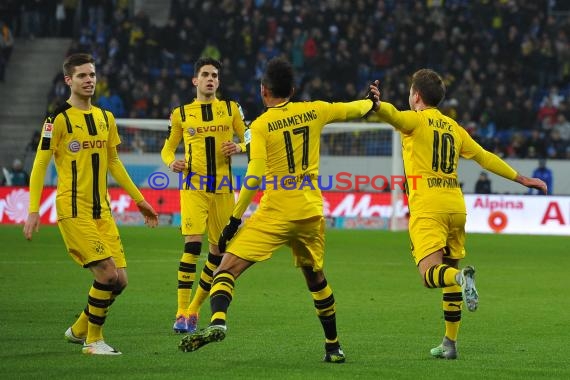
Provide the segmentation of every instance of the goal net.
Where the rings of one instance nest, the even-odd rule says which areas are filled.
[[[402,188],[404,181],[401,153],[401,144],[399,135],[389,124],[366,122],[345,122],[330,124],[324,128],[321,138],[321,151],[320,184],[323,191],[325,214],[330,226],[345,228],[370,228],[399,230],[407,228],[408,216],[407,201]],[[160,203],[179,206],[178,191],[181,177],[169,172],[162,162],[160,154],[167,132],[168,121],[160,119],[116,119],[122,141],[119,147],[121,158],[133,180],[140,188],[152,190],[161,190]],[[232,157],[232,171],[234,176],[245,176],[247,165],[246,156],[238,154]],[[184,151],[182,142],[177,152],[177,158],[183,158]],[[157,183],[156,176],[164,176]]]

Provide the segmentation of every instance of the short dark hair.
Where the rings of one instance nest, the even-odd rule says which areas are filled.
[[[294,87],[294,73],[292,65],[284,58],[277,57],[270,60],[267,65],[266,69],[261,81],[264,87],[266,87],[271,93],[274,98],[287,98],[292,95]]]
[[[197,76],[201,68],[206,65],[211,65],[215,67],[220,73],[222,66],[221,62],[213,58],[209,57],[201,57],[195,62],[194,69],[194,76]]]
[[[443,101],[446,91],[446,87],[440,75],[434,71],[429,69],[420,69],[413,74],[411,87],[420,94],[423,101],[427,106],[436,107]]]
[[[95,60],[90,54],[82,53],[78,53],[70,55],[66,58],[63,64],[63,72],[64,76],[72,76],[75,70],[75,67],[83,65],[88,63],[95,64]]]

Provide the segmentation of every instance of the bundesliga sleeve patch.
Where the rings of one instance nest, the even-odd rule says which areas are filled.
[[[238,103],[237,105],[240,115],[241,119],[244,120],[245,120],[245,118],[244,113],[242,108]]]
[[[43,127],[42,137],[45,138],[51,138],[52,136],[53,128],[53,124],[51,123],[45,123]]]
[[[249,129],[247,129],[244,134],[244,140],[245,144],[249,144],[251,141],[251,130]]]

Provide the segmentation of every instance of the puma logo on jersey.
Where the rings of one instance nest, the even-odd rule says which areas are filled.
[[[75,125],[75,127],[83,130],[83,127],[78,125]]]

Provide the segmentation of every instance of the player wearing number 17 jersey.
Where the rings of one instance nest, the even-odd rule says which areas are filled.
[[[242,189],[229,223],[224,229],[219,242],[220,250],[226,252],[215,275],[210,294],[212,314],[210,325],[205,329],[183,338],[179,347],[184,351],[194,351],[205,344],[223,339],[226,332],[226,316],[232,297],[236,279],[249,267],[257,262],[269,259],[275,250],[287,244],[292,250],[296,266],[301,268],[314,303],[325,337],[325,361],[339,363],[344,362],[345,358],[337,335],[335,301],[332,290],[324,275],[324,234],[325,226],[321,193],[318,186],[320,134],[327,123],[364,117],[373,107],[372,100],[361,100],[344,103],[329,103],[321,101],[303,102],[290,102],[294,89],[294,75],[290,63],[278,58],[270,61],[262,78],[261,94],[267,110],[251,124],[246,136],[250,158],[246,175],[252,179]],[[259,207],[247,221],[241,231],[237,232],[242,216],[256,191],[257,185],[265,189]],[[278,314],[287,319],[287,313],[280,310]],[[230,238],[232,242],[223,250]]]
[[[233,189],[231,165],[231,155],[245,151],[244,135],[245,129],[241,107],[234,101],[216,99],[216,94],[219,84],[220,61],[209,58],[200,58],[195,64],[195,72],[192,80],[196,90],[196,98],[191,103],[175,108],[171,113],[168,136],[161,153],[163,162],[174,172],[180,173],[182,179],[180,192],[181,214],[181,230],[185,240],[184,251],[180,260],[178,272],[177,301],[177,311],[173,330],[178,333],[194,331],[197,323],[199,310],[210,289],[213,273],[222,258],[218,248],[218,238],[235,204]],[[196,264],[200,254],[203,234],[208,231],[209,255],[200,277],[198,286],[192,298],[191,294],[196,275]],[[185,158],[176,160],[175,152],[182,139],[184,143],[185,151]],[[232,141],[236,134],[242,143],[237,144]]]
[[[441,113],[437,108],[445,96],[445,86],[440,76],[432,70],[422,69],[413,74],[409,95],[410,111],[399,111],[391,104],[380,100],[380,93],[376,85],[370,87],[377,105],[377,113],[381,120],[391,124],[402,134],[402,153],[407,182],[410,213],[409,230],[412,248],[412,254],[425,286],[429,288],[443,288],[443,311],[445,323],[445,334],[442,344],[431,350],[431,355],[438,358],[455,359],[457,355],[456,346],[462,303],[466,302],[469,311],[476,311],[478,304],[478,295],[474,281],[474,268],[468,266],[459,271],[459,260],[464,257],[466,209],[457,174],[459,157],[472,159],[484,168],[496,174],[524,185],[546,192],[546,185],[540,179],[523,177],[497,156],[485,150],[471,138],[467,132],[454,120]]]

